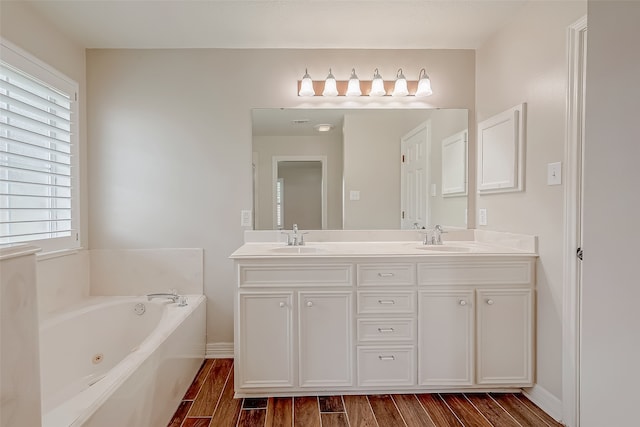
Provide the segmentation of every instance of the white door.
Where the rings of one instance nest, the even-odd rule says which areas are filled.
[[[453,386],[472,385],[473,381],[474,339],[474,294],[472,289],[461,291],[419,291],[419,313],[418,328],[419,332],[418,379],[420,385],[432,385]]]
[[[427,227],[429,223],[428,189],[429,185],[429,160],[431,132],[430,127],[430,121],[426,121],[401,138],[401,228],[406,229]]]
[[[526,386],[532,383],[532,362],[531,358],[533,345],[532,290],[528,289],[506,289],[502,290],[477,290],[476,296],[477,326],[477,384],[509,384]]]
[[[344,386],[352,385],[351,317],[351,292],[299,292],[299,375],[301,387]]]
[[[238,386],[242,388],[267,387],[282,387],[293,386],[293,292],[252,292],[239,294],[239,312],[238,323],[239,333],[237,370]]]

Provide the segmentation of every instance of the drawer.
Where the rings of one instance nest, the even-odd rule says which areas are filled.
[[[403,264],[399,263],[381,264],[357,264],[357,282],[358,286],[372,286],[395,285],[413,286],[416,282],[415,278],[416,276],[414,264]]]
[[[406,341],[415,339],[415,319],[357,319],[357,337],[359,342],[383,342]]]
[[[529,285],[535,282],[534,271],[535,265],[533,260],[490,260],[486,259],[479,261],[467,261],[457,262],[449,261],[422,263],[418,264],[418,285],[520,285]]]
[[[415,346],[391,346],[369,347],[362,346],[357,348],[357,364],[358,386],[408,386],[416,384],[415,354]]]
[[[359,291],[357,294],[357,310],[358,314],[411,314],[415,313],[415,305],[416,291],[392,291],[388,292],[382,291]]]
[[[353,264],[296,264],[286,265],[282,264],[278,265],[260,264],[241,264],[238,266],[239,282],[239,287],[270,286],[351,286],[353,283]]]

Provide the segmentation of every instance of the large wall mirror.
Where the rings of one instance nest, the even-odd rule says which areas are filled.
[[[438,223],[449,227],[466,228],[467,202],[467,145],[468,109],[253,109],[252,114],[254,192],[254,228],[259,230],[274,229],[290,229],[295,222],[302,229],[390,229],[431,227]]]

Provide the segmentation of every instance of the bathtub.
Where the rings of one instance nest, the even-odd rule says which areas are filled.
[[[40,357],[43,427],[88,426],[156,427],[167,425],[204,359],[205,345],[205,297],[201,295],[189,295],[187,307],[181,307],[169,300],[156,299],[149,301],[144,297],[91,297],[82,303],[42,321],[40,328]]]

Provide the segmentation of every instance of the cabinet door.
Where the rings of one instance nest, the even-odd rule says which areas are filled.
[[[348,386],[352,384],[352,292],[299,292],[299,370],[300,386],[305,387],[334,386]]]
[[[472,289],[461,291],[419,291],[418,341],[418,369],[420,385],[471,385],[473,380],[473,358],[474,312],[473,308],[474,296]]]
[[[477,290],[477,320],[478,358],[477,362],[478,376],[478,384],[501,384],[530,385],[532,381],[532,349],[533,345],[532,290],[528,289],[509,289],[505,290]]]
[[[241,292],[239,296],[238,337],[238,359],[237,374],[239,379],[238,385],[245,388],[266,387],[285,387],[293,385],[293,366],[292,362],[293,354],[293,292],[257,292],[245,293]]]

